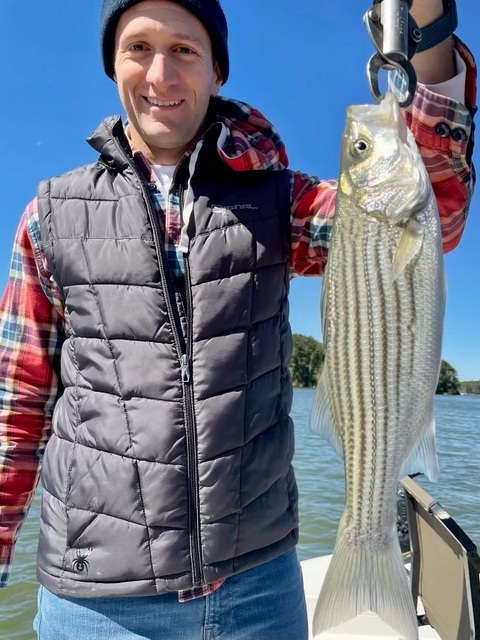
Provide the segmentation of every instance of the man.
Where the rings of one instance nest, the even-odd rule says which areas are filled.
[[[331,184],[288,170],[284,147],[268,121],[249,105],[216,96],[229,74],[226,20],[218,0],[104,0],[101,21],[102,53],[106,74],[116,81],[128,123],[108,117],[88,140],[99,153],[98,162],[42,183],[19,224],[14,268],[2,302],[2,326],[10,329],[0,354],[2,430],[0,549],[6,583],[16,535],[33,493],[42,459],[42,510],[37,575],[41,584],[35,628],[41,640],[95,638],[250,638],[295,640],[308,637],[301,573],[294,549],[298,538],[297,492],[292,466],[293,426],[289,417],[291,393],[288,365],[291,346],[287,301],[289,273],[321,274],[325,266],[335,193]],[[437,87],[420,87],[407,119],[427,160],[438,196],[445,250],[453,249],[460,239],[472,190],[471,115],[455,98],[473,108],[475,97],[473,58],[461,43],[448,38],[415,59],[419,80]],[[443,15],[442,1],[416,0],[413,11],[421,26]],[[455,95],[437,100],[435,90]]]

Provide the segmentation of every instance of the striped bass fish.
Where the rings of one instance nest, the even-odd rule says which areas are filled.
[[[397,536],[395,507],[399,479],[408,473],[421,472],[434,481],[438,476],[433,402],[440,369],[445,298],[444,267],[438,211],[431,184],[415,141],[392,93],[388,92],[380,104],[349,106],[342,143],[340,175],[328,262],[322,289],[322,319],[325,359],[310,418],[311,430],[327,438],[344,459],[345,477],[345,506],[338,530],[333,556],[317,603],[313,623],[313,637],[370,609],[407,640],[418,639],[417,619]]]

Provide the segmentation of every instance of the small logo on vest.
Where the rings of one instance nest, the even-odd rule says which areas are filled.
[[[212,205],[211,209],[213,213],[220,213],[225,215],[231,212],[239,211],[244,210],[250,210],[255,211],[259,209],[251,204],[230,204],[226,206],[216,205]]]
[[[89,562],[88,562],[87,558],[93,550],[90,547],[87,552],[82,554],[78,547],[76,556],[72,564],[74,570],[80,573],[84,573],[88,575]]]

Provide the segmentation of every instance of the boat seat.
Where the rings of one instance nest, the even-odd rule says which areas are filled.
[[[480,638],[480,559],[475,545],[472,541],[442,506],[410,477],[404,477],[401,482],[405,495],[412,555],[411,568],[411,586],[414,603],[420,599],[425,611],[425,616],[419,615],[419,624],[430,624],[436,631],[442,640],[474,640]]]

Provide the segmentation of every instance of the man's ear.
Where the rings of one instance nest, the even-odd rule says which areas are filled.
[[[215,62],[214,69],[215,79],[211,95],[216,96],[217,95],[219,90],[223,83],[223,78],[218,62]]]

